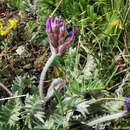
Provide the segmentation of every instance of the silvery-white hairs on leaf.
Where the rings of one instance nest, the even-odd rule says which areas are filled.
[[[46,75],[46,73],[48,69],[57,55],[60,55],[64,53],[68,45],[72,42],[75,37],[76,33],[76,29],[73,25],[72,30],[72,31],[68,33],[66,29],[65,22],[64,20],[56,17],[57,18],[53,18],[51,17],[47,19],[46,24],[46,30],[48,37],[50,45],[51,53],[52,53],[50,57],[49,56],[48,60],[43,68],[43,69],[40,76],[39,87],[38,85],[39,89],[39,93],[41,98],[45,97],[45,95],[43,93],[44,86],[44,82]]]
[[[113,114],[104,116],[97,119],[91,121],[87,123],[84,124],[87,124],[89,126],[93,126],[107,121],[111,121],[112,120],[121,118],[127,115],[127,111],[123,111]]]
[[[55,91],[56,91],[60,92],[63,88],[64,90],[64,86],[65,87],[62,79],[60,78],[56,78],[58,79],[53,79],[53,80],[50,86],[49,87],[45,98],[46,102],[51,99],[54,95]]]
[[[124,109],[126,110],[120,111],[120,112],[108,115],[106,115],[97,119],[87,122],[89,123],[82,122],[90,126],[92,126],[105,122],[117,119],[121,118],[130,114],[130,98],[126,98],[122,101],[124,101]]]

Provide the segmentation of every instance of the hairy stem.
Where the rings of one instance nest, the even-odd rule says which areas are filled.
[[[121,111],[121,112],[110,115],[107,115],[103,117],[99,118],[88,123],[86,124],[90,126],[94,126],[94,125],[108,121],[120,118],[126,116],[127,111]]]
[[[10,96],[14,95],[12,93],[4,84],[0,83],[0,87],[7,92],[9,96]]]
[[[52,54],[48,60],[43,68],[43,69],[40,76],[39,87],[38,85],[39,90],[39,94],[41,98],[42,100],[44,96],[43,92],[44,86],[44,82],[46,75],[46,73],[48,69],[57,55],[56,53],[52,53]]]

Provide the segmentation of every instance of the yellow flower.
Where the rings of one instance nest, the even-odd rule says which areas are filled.
[[[59,76],[61,73],[61,69],[58,67],[54,67],[53,69],[53,73],[55,76]]]
[[[113,20],[111,23],[111,26],[114,27],[121,29],[123,29],[123,26],[121,20],[115,19],[117,20]]]
[[[0,34],[1,36],[5,36],[10,33],[11,30],[16,26],[17,22],[17,20],[15,19],[8,19],[7,24],[7,26],[4,21],[0,21]]]
[[[16,26],[17,20],[13,19],[9,19],[8,21],[10,25],[10,28],[12,28]]]

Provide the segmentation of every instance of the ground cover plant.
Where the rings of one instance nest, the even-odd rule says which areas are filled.
[[[130,56],[130,0],[0,0],[0,130],[83,130],[119,130],[123,129],[130,130]]]

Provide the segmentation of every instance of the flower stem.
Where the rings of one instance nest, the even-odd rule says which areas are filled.
[[[0,83],[0,87],[5,90],[8,94],[10,96],[14,95],[12,93],[4,84]]]
[[[40,76],[39,87],[38,85],[39,90],[39,94],[41,98],[42,100],[44,96],[43,92],[44,84],[44,82],[46,74],[47,71],[50,66],[57,55],[56,53],[52,53],[52,55],[51,55],[43,68],[43,69]]]

